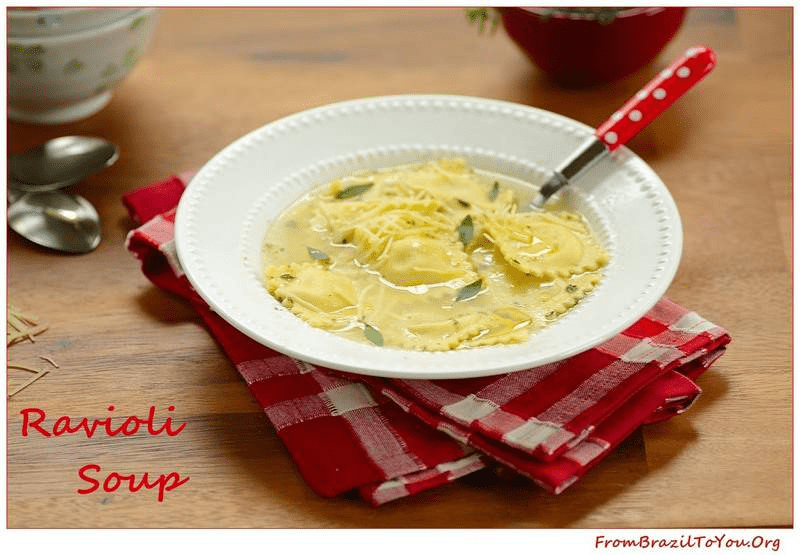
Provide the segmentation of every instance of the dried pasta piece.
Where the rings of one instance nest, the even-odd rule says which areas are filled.
[[[27,339],[34,343],[34,336],[40,334],[48,329],[47,325],[39,323],[36,317],[24,313],[15,308],[13,305],[9,305],[7,311],[7,347]]]
[[[486,232],[492,239],[505,259],[514,267],[527,274],[537,277],[566,277],[574,274],[597,270],[608,261],[608,254],[594,237],[584,220],[577,215],[566,213],[527,212],[507,215],[488,215],[483,218]]]
[[[35,375],[19,386],[14,390],[6,395],[9,399],[28,387],[41,378],[45,375],[49,373],[49,370],[44,369],[46,370],[36,371]]]

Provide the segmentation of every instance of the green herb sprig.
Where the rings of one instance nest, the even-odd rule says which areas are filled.
[[[365,323],[364,332],[365,337],[374,344],[378,346],[383,346],[384,340],[382,334],[375,328],[369,324]]]
[[[325,261],[329,261],[329,256],[324,252],[320,250],[313,247],[307,247],[307,250],[310,257],[316,260]]]
[[[346,199],[355,197],[361,195],[372,187],[375,183],[369,182],[370,183],[359,184],[353,185],[342,190],[338,192],[335,196],[336,199]]]
[[[489,8],[479,8],[466,8],[466,14],[468,19],[471,24],[478,26],[478,31],[482,34],[486,27],[487,22],[491,24],[490,31],[492,33],[496,32],[500,21],[500,15],[495,9]]]
[[[461,222],[457,228],[459,239],[465,247],[469,243],[473,236],[474,232],[474,228],[473,221],[471,215],[467,215]]]
[[[480,292],[482,285],[482,279],[479,279],[465,286],[458,291],[455,301],[458,302],[466,300],[471,298],[475,296]]]
[[[492,186],[488,194],[488,197],[490,201],[494,201],[497,199],[499,192],[499,182],[495,181]]]

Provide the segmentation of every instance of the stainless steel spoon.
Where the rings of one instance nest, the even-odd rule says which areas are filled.
[[[85,253],[94,250],[100,243],[102,234],[99,215],[91,203],[82,197],[59,191],[46,191],[30,193],[9,193],[8,222],[10,227],[19,234],[36,244],[53,249],[73,253]]]
[[[98,172],[114,163],[118,157],[118,148],[113,144],[101,138],[82,136],[66,136],[53,139],[31,149],[9,156],[7,171],[9,189],[28,192],[52,191],[77,183],[85,178]]]

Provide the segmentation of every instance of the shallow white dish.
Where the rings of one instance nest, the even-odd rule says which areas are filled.
[[[285,354],[326,367],[369,375],[411,378],[457,378],[498,374],[550,363],[596,346],[632,324],[651,308],[666,291],[678,267],[682,245],[682,230],[678,211],[666,187],[650,167],[624,147],[598,164],[590,173],[565,190],[559,202],[584,214],[612,256],[602,283],[575,308],[523,344],[440,352],[413,352],[358,343],[312,327],[285,309],[266,292],[261,283],[261,245],[271,221],[308,190],[361,168],[377,168],[450,156],[462,157],[478,169],[500,173],[538,185],[555,166],[594,132],[590,127],[554,113],[503,101],[458,96],[412,95],[361,99],[311,109],[273,122],[235,141],[210,160],[190,182],[179,204],[176,222],[176,246],[180,262],[194,288],[222,318],[255,340]]]

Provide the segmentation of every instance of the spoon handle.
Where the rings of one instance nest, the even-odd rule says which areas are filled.
[[[611,151],[626,143],[710,72],[716,64],[716,55],[709,47],[697,46],[689,49],[669,67],[663,70],[597,129],[595,135]]]
[[[547,199],[591,167],[610,152],[626,143],[713,69],[716,63],[716,55],[709,47],[697,46],[689,49],[669,67],[663,70],[598,128],[590,139],[561,164],[553,173],[548,181],[541,186],[538,194],[531,204],[531,208],[541,208]]]

